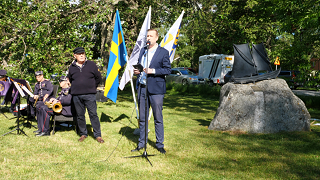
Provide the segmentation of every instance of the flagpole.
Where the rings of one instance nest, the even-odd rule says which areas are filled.
[[[138,124],[139,127],[139,116],[137,104],[135,94],[134,87],[131,74],[131,70],[129,70],[129,74],[131,78],[130,79],[131,86],[133,98],[134,100],[136,112],[137,116]]]

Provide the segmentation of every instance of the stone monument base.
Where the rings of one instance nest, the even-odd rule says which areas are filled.
[[[221,88],[220,97],[220,105],[209,127],[210,130],[233,131],[244,131],[250,133],[275,133],[283,131],[310,131],[310,115],[303,101],[294,95],[284,79],[272,79],[270,80],[265,80],[251,84],[237,84],[227,83]]]

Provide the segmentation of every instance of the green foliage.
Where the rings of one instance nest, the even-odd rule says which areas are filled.
[[[95,44],[90,40],[91,36],[92,20],[101,20],[101,17],[95,15],[100,9],[101,3],[91,3],[84,1],[79,4],[70,5],[68,1],[62,0],[34,1],[15,1],[5,0],[1,2],[0,10],[1,14],[0,26],[2,30],[0,50],[1,49],[0,57],[8,72],[8,75],[14,77],[25,78],[32,81],[34,71],[40,70],[44,71],[44,74],[48,79],[50,74],[57,73],[61,75],[65,72],[73,60],[72,51],[75,47],[83,46],[87,51],[87,55],[88,59],[92,59],[93,53],[89,50],[94,48]]]
[[[307,108],[311,108],[320,109],[320,97],[318,96],[304,96],[298,95],[298,96],[305,104]]]
[[[48,0],[44,1],[28,0],[17,1],[9,0],[2,0],[0,4],[0,54],[1,68],[5,68],[10,76],[33,80],[33,71],[42,69],[47,77],[54,73],[63,74],[73,60],[72,49],[77,46],[84,46],[87,51],[88,59],[94,60],[101,68],[103,74],[105,74],[109,56],[109,49],[112,36],[114,16],[117,8],[119,10],[127,48],[130,56],[149,6],[152,8],[152,19],[151,28],[159,28],[161,36],[159,42],[183,10],[185,11],[181,27],[180,36],[173,66],[191,67],[197,69],[199,56],[213,53],[222,54],[233,54],[233,44],[252,43],[259,43],[263,42],[272,63],[279,55],[282,69],[293,70],[300,70],[306,80],[311,71],[310,58],[320,58],[320,39],[319,32],[320,26],[319,19],[320,15],[319,0],[294,1],[288,0],[255,0],[237,1],[213,0],[181,1],[173,0],[169,1],[161,0],[152,1],[143,0],[121,1],[109,1],[105,0],[95,1],[80,0],[78,4],[71,4],[66,0]]]

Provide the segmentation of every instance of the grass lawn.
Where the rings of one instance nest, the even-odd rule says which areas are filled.
[[[160,154],[155,147],[155,141],[154,122],[150,121],[149,143],[147,150],[148,154],[156,154],[148,158],[153,165],[152,167],[145,158],[124,158],[130,156],[141,155],[142,151],[133,153],[129,151],[137,146],[138,136],[133,135],[133,131],[137,128],[137,123],[133,100],[130,90],[124,91],[119,91],[117,103],[110,102],[98,102],[98,113],[101,122],[102,136],[105,140],[105,144],[100,144],[94,139],[90,122],[87,117],[87,125],[90,133],[88,138],[82,143],[77,141],[79,137],[71,128],[62,127],[54,135],[46,137],[35,137],[33,132],[36,128],[22,127],[27,136],[14,132],[5,136],[0,136],[0,179],[147,179],[320,179],[320,127],[312,125],[310,132],[297,132],[270,134],[249,134],[212,131],[207,129],[214,116],[219,105],[218,94],[200,96],[195,93],[188,93],[182,94],[179,88],[171,87],[165,97],[163,110],[165,130],[165,143],[166,155]],[[6,111],[7,119],[0,113],[0,134],[3,134],[15,128],[16,117]],[[309,108],[312,118],[320,118],[319,109]],[[26,122],[20,117],[21,123]],[[35,120],[31,124],[36,125]]]

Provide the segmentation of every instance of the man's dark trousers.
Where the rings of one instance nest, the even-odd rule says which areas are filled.
[[[81,137],[83,135],[88,136],[88,134],[86,126],[85,114],[86,110],[85,107],[87,107],[88,112],[92,127],[93,127],[94,138],[101,137],[101,132],[99,119],[97,115],[97,111],[96,96],[95,94],[86,94],[84,95],[73,95],[73,101],[76,111],[77,117],[77,121]]]
[[[39,130],[42,132],[50,132],[50,119],[53,114],[54,116],[54,113],[52,109],[47,107],[48,106],[44,105],[38,108],[40,109],[37,109],[37,115],[38,125],[40,128]]]
[[[145,117],[145,106],[146,88],[140,86],[138,90],[138,97],[139,109],[140,119],[139,123],[140,129],[140,135],[138,147],[144,147],[145,143],[145,130],[146,120],[144,119],[148,119],[149,113],[149,105],[150,103],[153,111],[153,113],[155,126],[156,140],[156,148],[163,148],[164,146],[163,141],[164,143],[164,136],[162,110],[163,104],[164,94],[159,94],[155,95],[151,94],[148,94],[147,107],[147,117]],[[146,138],[148,139],[148,132]]]

